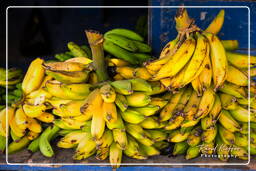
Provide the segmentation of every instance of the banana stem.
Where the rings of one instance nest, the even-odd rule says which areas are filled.
[[[92,51],[93,60],[93,64],[96,70],[97,78],[98,76],[99,81],[103,81],[108,80],[109,77],[107,73],[107,69],[105,64],[103,46],[103,35],[96,31],[92,30],[85,30],[86,35]]]
[[[178,32],[183,31],[189,28],[194,22],[194,20],[190,18],[188,14],[186,9],[184,8],[179,8],[176,14],[175,18],[176,24],[176,28]]]

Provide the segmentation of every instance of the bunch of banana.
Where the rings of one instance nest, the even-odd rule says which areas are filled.
[[[104,42],[103,46],[105,51],[117,58],[123,59],[124,60],[131,64],[140,64],[150,59],[151,57],[148,53],[152,52],[151,51],[151,47],[145,43],[143,43],[144,39],[143,37],[136,33],[130,30],[126,29],[116,28],[118,29],[113,29],[109,31],[104,34]]]

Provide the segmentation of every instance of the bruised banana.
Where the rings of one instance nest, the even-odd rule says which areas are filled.
[[[112,122],[112,123],[117,121],[117,112],[116,105],[113,103],[109,103],[103,102],[102,109],[104,120],[107,122]]]
[[[237,108],[238,106],[237,102],[235,101],[237,101],[235,97],[231,95],[223,93],[219,94],[219,96],[222,104],[222,108],[226,110],[233,110]]]
[[[213,142],[217,134],[218,130],[217,126],[215,126],[209,129],[205,130],[204,130],[201,136],[202,136],[202,141],[208,143],[212,142],[212,140]]]
[[[116,94],[114,89],[110,84],[106,84],[104,85],[100,88],[100,92],[102,97],[104,101],[104,102],[108,103],[112,103],[114,102],[116,98]]]

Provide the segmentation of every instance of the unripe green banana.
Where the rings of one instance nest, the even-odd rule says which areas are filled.
[[[13,141],[10,145],[9,143],[8,150],[8,154],[12,154],[23,149],[28,145],[30,141],[27,136],[25,136],[20,139],[16,141]]]
[[[241,123],[240,122],[241,128],[239,132],[243,134],[248,134],[248,123],[242,122]],[[251,123],[250,123],[251,125],[251,129],[253,124]]]
[[[235,134],[235,145],[243,147],[247,147],[248,145],[248,136],[240,133],[238,132],[233,133]]]
[[[222,161],[228,161],[228,157],[229,153],[230,149],[229,151],[229,146],[223,142],[220,136],[218,134],[216,138],[217,154],[219,155],[218,158]]]
[[[138,91],[147,92],[151,92],[152,90],[151,86],[148,82],[143,79],[139,78],[136,78],[128,80],[131,82],[133,92],[134,91]]]
[[[145,94],[149,95],[153,95],[160,94],[166,91],[165,87],[158,81],[154,81],[150,82],[152,90],[151,92],[146,92]]]
[[[115,34],[126,37],[132,40],[141,41],[143,41],[143,38],[138,34],[133,31],[127,29],[119,28],[115,28],[117,29],[113,29],[109,31],[104,34],[105,36],[109,34]]]
[[[138,52],[147,53],[151,52],[152,48],[147,44],[143,43],[139,41],[133,40],[133,42],[138,49]]]
[[[155,142],[153,146],[159,150],[162,150],[166,148],[170,145],[168,142],[164,141],[157,141],[159,142]]]
[[[150,116],[155,114],[160,108],[159,106],[155,105],[153,105],[149,104],[149,105],[142,107],[130,108],[130,109],[138,112],[146,116]]]
[[[111,85],[115,88],[116,92],[117,92],[124,95],[129,95],[133,93],[132,86],[131,82],[127,80],[116,80],[118,81],[111,82]]]
[[[160,129],[154,129],[150,130],[144,130],[149,133],[152,139],[156,142],[162,141],[167,139],[167,133]]]
[[[157,150],[159,149],[157,149],[153,146],[148,146],[141,144],[139,144],[139,148],[141,149],[142,153],[143,153],[147,156],[153,156],[158,155],[161,153]]]
[[[129,51],[134,52],[138,50],[138,48],[133,41],[123,36],[115,34],[106,34],[105,36],[104,34],[104,39],[113,43],[116,45],[120,46],[120,47]]]
[[[256,155],[256,144],[252,144],[251,142],[250,147],[250,154],[252,155]]]
[[[123,113],[128,107],[128,104],[125,96],[121,95],[122,94],[117,94],[116,96],[115,103],[119,108]]]
[[[232,117],[228,111],[224,110],[222,110],[219,117],[219,121],[221,125],[227,129],[232,132],[239,131],[241,128],[238,122]]]
[[[140,63],[143,63],[147,61],[152,58],[152,56],[144,53],[133,53],[133,54],[137,59]]]
[[[181,142],[175,143],[173,153],[171,153],[175,156],[178,155],[185,154],[187,149],[189,146],[187,143],[188,142],[183,141],[185,142]]]
[[[3,152],[5,151],[6,145],[6,137],[5,137],[1,135],[0,136],[0,152],[4,153]]]
[[[157,117],[151,116],[152,117],[148,117],[141,122],[140,125],[145,129],[156,129],[161,127],[159,126],[163,125],[159,122]]]
[[[197,146],[193,147],[189,146],[191,147],[188,147],[185,158],[187,160],[195,158],[198,156],[199,156],[200,152],[200,148]]]
[[[69,42],[67,45],[69,50],[73,53],[71,54],[74,55],[76,57],[84,57],[88,58],[89,57],[87,53],[85,52],[87,51],[83,51],[85,50],[73,42]]]
[[[230,110],[230,115],[231,113],[232,117],[238,121],[243,122],[248,122],[249,120],[249,111],[246,109],[240,106],[239,105],[236,109],[232,110]]]
[[[31,152],[34,153],[38,151],[39,151],[39,143],[40,137],[39,137],[35,139],[29,144],[29,145],[27,149]]]

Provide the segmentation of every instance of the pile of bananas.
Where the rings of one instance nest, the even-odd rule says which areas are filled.
[[[109,31],[94,44],[87,35],[91,49],[86,46],[79,46],[73,42],[68,43],[69,51],[55,56],[59,61],[45,61],[39,58],[35,59],[30,65],[21,85],[23,99],[0,111],[0,150],[12,154],[25,148],[32,152],[40,151],[45,157],[51,157],[55,154],[50,142],[57,139],[57,148],[74,148],[73,160],[83,160],[95,154],[97,160],[109,159],[110,164],[116,169],[121,165],[123,154],[131,158],[142,160],[152,156],[163,154],[174,155],[185,155],[185,159],[192,159],[199,156],[216,154],[220,160],[226,161],[230,158],[234,157],[244,160],[248,160],[248,130],[251,129],[250,153],[256,156],[256,84],[252,82],[249,90],[248,66],[253,67],[256,63],[256,57],[252,55],[249,62],[247,55],[234,52],[238,47],[238,40],[220,40],[217,35],[221,28],[224,21],[224,13],[222,9],[206,30],[201,30],[188,15],[186,9],[180,9],[175,19],[178,36],[164,47],[158,59],[150,59],[151,48],[143,42],[143,38],[138,34],[128,29],[114,29]],[[102,81],[104,71],[104,62],[114,76]],[[7,149],[5,143],[7,135],[11,137]],[[256,76],[256,70],[251,67],[251,76]],[[8,114],[8,124],[10,128],[6,130],[6,114]],[[103,59],[99,58],[103,54],[103,50],[108,53]],[[92,32],[93,37],[98,38],[99,34]],[[252,128],[247,128],[250,120]]]

